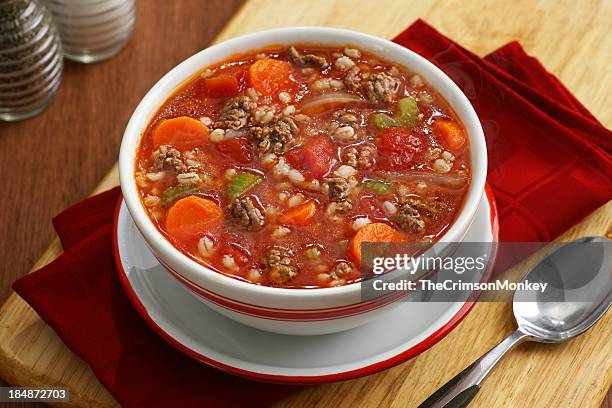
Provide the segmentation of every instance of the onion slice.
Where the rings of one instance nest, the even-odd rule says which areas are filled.
[[[358,96],[343,92],[332,92],[307,98],[300,103],[299,108],[303,113],[310,114],[314,114],[322,112],[329,109],[337,108],[350,103],[366,103],[366,100]]]
[[[247,128],[242,128],[240,129],[229,129],[225,131],[225,133],[224,138],[227,139],[245,136],[249,133]]]
[[[404,173],[389,173],[388,177],[394,181],[415,182],[423,181],[431,187],[454,190],[465,188],[469,180],[467,175],[463,174],[450,173],[444,174],[415,171],[408,171]]]

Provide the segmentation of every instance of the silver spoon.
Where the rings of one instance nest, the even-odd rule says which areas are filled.
[[[604,237],[588,237],[564,244],[545,258],[522,279],[528,281],[548,284],[544,292],[530,291],[516,291],[513,298],[513,312],[518,325],[516,330],[487,353],[448,382],[421,404],[418,408],[457,408],[466,407],[479,390],[480,384],[502,357],[515,346],[526,341],[534,341],[546,343],[558,343],[580,335],[591,327],[605,314],[612,302],[612,241]]]

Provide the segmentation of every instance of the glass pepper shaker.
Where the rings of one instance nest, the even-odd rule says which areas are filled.
[[[57,25],[62,40],[65,58],[82,63],[92,63],[107,59],[113,56],[121,50],[127,42],[133,30],[136,17],[136,0],[46,0],[48,6]]]
[[[34,116],[43,110],[50,102],[60,84],[63,65],[61,42],[50,14],[41,0],[0,0],[0,121],[18,121]]]

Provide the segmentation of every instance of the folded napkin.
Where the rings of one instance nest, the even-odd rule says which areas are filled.
[[[548,73],[537,60],[525,54],[518,43],[511,43],[482,59],[461,48],[422,21],[417,21],[393,41],[414,50],[439,66],[459,85],[470,99],[483,123],[489,150],[489,183],[498,200],[500,236],[503,241],[545,241],[555,237],[612,197],[609,173],[612,167],[610,134],[555,77]],[[231,376],[195,362],[166,343],[139,318],[123,291],[114,268],[112,248],[113,214],[120,191],[116,188],[70,207],[54,219],[54,225],[64,247],[64,253],[49,265],[17,281],[13,287],[57,333],[69,348],[90,365],[96,375],[124,407],[145,407],[168,406],[194,407],[267,406],[302,388],[297,386],[285,386],[255,382]]]
[[[118,187],[77,204],[63,212],[54,219],[54,225],[64,247],[64,253],[49,265],[17,281],[13,287],[40,315],[56,332],[65,344],[77,355],[89,364],[96,375],[124,407],[166,407],[267,406],[295,391],[295,387],[260,383],[231,376],[198,363],[169,345],[142,320],[123,291],[114,266],[112,243],[114,212],[121,192]]]
[[[612,133],[597,122],[560,82],[543,68],[537,60],[526,55],[518,43],[514,42],[481,59],[440,34],[422,21],[417,21],[393,41],[408,47],[434,63],[458,84],[473,105],[481,121],[487,141],[489,164],[487,180],[495,195],[499,209],[500,241],[524,241],[543,242],[552,240],[598,207],[612,198],[612,185],[610,175],[612,167]]]

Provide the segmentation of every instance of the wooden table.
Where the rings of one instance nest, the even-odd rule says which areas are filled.
[[[51,222],[52,217],[66,207],[88,196],[116,161],[123,130],[133,110],[149,88],[170,69],[181,61],[209,44],[243,2],[242,0],[141,0],[139,4],[135,30],[129,43],[119,54],[107,61],[91,65],[66,62],[61,86],[53,102],[46,111],[32,119],[17,123],[0,123],[0,173],[4,179],[0,203],[0,255],[0,305],[9,297],[11,284],[18,278],[26,274],[55,236]]]
[[[0,246],[3,259],[0,271],[0,301],[8,297],[11,281],[24,274],[53,236],[50,221],[51,216],[89,193],[115,161],[122,132],[132,110],[146,91],[164,72],[189,55],[207,45],[238,7],[239,1],[182,1],[142,0],[134,37],[123,52],[109,61],[89,66],[67,63],[62,87],[50,108],[34,119],[16,124],[0,124],[0,169],[5,179],[3,199],[0,203],[0,227],[5,234]],[[217,38],[221,40],[243,33],[274,27],[297,25],[323,25],[349,28],[391,38],[417,17],[422,17],[444,33],[478,54],[484,54],[509,41],[516,39],[564,82],[607,127],[612,126],[612,78],[609,68],[612,39],[609,35],[609,23],[612,19],[612,2],[594,2],[568,3],[523,1],[410,1],[294,1],[250,0],[238,12]],[[442,342],[418,358],[385,372],[360,380],[322,386],[302,393],[281,404],[288,406],[316,405],[329,406],[411,406],[499,340],[511,327],[511,314],[505,305],[479,305],[465,322]],[[611,318],[606,318],[593,332],[566,345],[552,347],[524,346],[501,365],[487,383],[496,391],[481,392],[477,406],[554,406],[554,401],[562,401],[563,393],[572,390],[575,406],[596,407],[605,396],[600,384],[611,384],[610,361],[597,367],[582,367],[571,356],[584,346],[609,348]],[[59,344],[51,331],[39,322],[39,344],[51,344],[64,360],[65,365],[49,372],[52,377],[59,370],[70,369],[78,402],[88,406],[107,406],[114,401],[97,382],[86,366]],[[610,203],[565,236],[608,233],[611,225],[612,207]],[[45,377],[34,378],[0,367],[0,374],[15,384],[45,383]],[[580,389],[556,378],[586,369]],[[529,378],[541,375],[549,384],[537,396],[528,388]],[[522,377],[510,378],[504,374],[520,362],[523,369]],[[445,377],[414,379],[428,370],[443,372]],[[538,365],[546,361],[555,361],[558,373],[547,372]],[[447,360],[435,359],[440,349],[455,350]],[[59,248],[55,244],[38,265],[55,257]],[[499,321],[485,328],[479,326],[483,315]],[[112,171],[100,188],[116,184],[116,174]],[[14,305],[22,301],[14,295],[10,301]]]
[[[61,86],[53,102],[46,111],[32,119],[17,123],[0,123],[0,172],[3,182],[0,204],[0,252],[4,258],[0,262],[0,303],[8,296],[12,282],[27,272],[54,237],[50,218],[69,205],[89,195],[116,160],[123,131],[133,110],[149,88],[170,69],[185,58],[208,45],[242,3],[242,0],[182,0],[178,1],[140,0],[134,35],[127,46],[116,56],[105,62],[89,65],[66,62]]]

